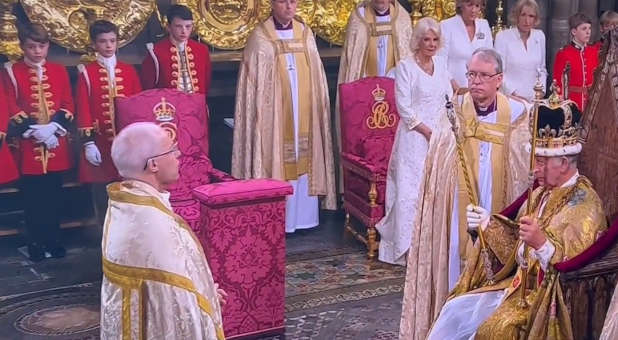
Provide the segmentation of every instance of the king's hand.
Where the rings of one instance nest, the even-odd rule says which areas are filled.
[[[537,250],[543,246],[547,240],[544,233],[540,229],[537,219],[530,216],[525,216],[520,219],[519,238],[527,245]]]

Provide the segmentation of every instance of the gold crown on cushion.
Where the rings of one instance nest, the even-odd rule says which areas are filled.
[[[153,114],[155,115],[155,119],[159,122],[168,122],[173,120],[176,112],[175,107],[171,103],[167,102],[165,98],[161,96],[161,101],[153,107]]]
[[[386,91],[384,89],[380,88],[379,84],[376,84],[376,87],[371,93],[374,98],[374,100],[380,102],[380,101],[384,101],[386,95]]]
[[[578,154],[582,149],[580,134],[581,128],[579,124],[581,119],[581,113],[575,103],[570,100],[562,100],[562,98],[558,93],[558,88],[554,82],[551,89],[552,93],[548,99],[540,102],[538,108],[536,139],[536,154],[542,156],[561,156]]]

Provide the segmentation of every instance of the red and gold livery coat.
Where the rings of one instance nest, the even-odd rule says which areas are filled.
[[[28,65],[23,61],[5,64],[7,82],[7,97],[9,105],[9,114],[12,124],[26,127],[30,124],[47,124],[55,121],[68,130],[67,124],[71,124],[74,117],[74,106],[69,78],[64,66],[46,61],[42,67],[42,76],[39,80],[36,68]],[[23,175],[41,175],[51,171],[63,171],[71,168],[73,164],[67,135],[57,136],[59,144],[57,148],[49,150],[42,144],[37,143],[33,138],[19,138],[20,159],[19,169]]]
[[[576,103],[583,113],[588,99],[588,91],[593,83],[594,72],[598,65],[599,45],[588,45],[584,47],[579,46],[574,43],[570,43],[558,51],[554,62],[553,77],[560,89],[560,93],[564,93],[562,76],[567,64],[570,65],[569,80],[568,97]]]
[[[86,65],[78,65],[79,73],[76,92],[77,127],[83,142],[94,141],[101,154],[102,163],[98,166],[91,165],[85,158],[84,152],[80,152],[79,171],[79,180],[83,182],[108,182],[117,180],[119,176],[111,158],[111,145],[117,131],[115,124],[115,113],[114,98],[119,97],[128,97],[141,92],[141,85],[140,80],[133,66],[117,61],[115,68],[114,82],[111,82],[107,69],[98,62],[94,61]]]
[[[0,79],[0,103],[3,103],[0,106],[0,184],[2,184],[16,180],[19,176],[16,165],[8,145],[7,136],[9,119],[8,106],[7,108],[6,88],[4,83],[5,79]]]
[[[181,84],[180,63],[180,52],[168,37],[153,45],[147,44],[148,52],[142,64],[141,73],[142,85],[144,89],[159,88],[175,88],[182,90]],[[211,67],[210,58],[207,46],[189,38],[185,51],[188,64],[187,66],[193,87],[195,93],[202,93],[207,96],[211,78]]]

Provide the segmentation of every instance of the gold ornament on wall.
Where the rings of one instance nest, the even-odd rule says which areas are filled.
[[[174,3],[182,4],[190,8],[194,15],[194,23],[196,32],[202,40],[211,45],[218,48],[231,50],[243,48],[250,33],[259,23],[267,18],[270,14],[270,0],[182,0]]]
[[[411,16],[414,24],[422,17],[431,17],[439,21],[452,17],[456,14],[456,9],[455,0],[409,0],[412,5],[413,11]]]
[[[118,42],[120,47],[129,43],[142,31],[155,7],[155,0],[21,0],[22,5],[30,21],[41,25],[49,32],[51,40],[61,46],[79,53],[84,53],[88,51],[90,45],[89,32],[89,25],[93,22],[100,19],[109,20],[118,26],[119,32]]]
[[[232,50],[243,48],[250,33],[258,24],[269,17],[271,13],[271,0],[178,0],[173,2],[185,5],[191,9],[194,15],[195,27],[197,33],[203,41],[217,48]],[[345,31],[350,14],[362,0],[299,0],[297,8],[297,14],[318,36],[335,45],[342,45],[345,37]]]
[[[347,25],[350,14],[355,10],[357,6],[362,0],[306,0],[301,2],[297,10],[306,22],[318,36],[332,44],[341,46],[344,42]],[[304,5],[309,2],[313,2],[313,6]],[[313,7],[311,12],[306,9]]]
[[[502,18],[504,10],[503,5],[503,1],[499,0],[496,7],[496,22],[494,26],[492,28],[492,34],[494,38],[495,38],[497,34],[505,28],[503,23],[503,19]]]
[[[0,41],[3,41],[0,45],[0,53],[4,54],[11,60],[15,60],[21,57],[23,53],[19,46],[18,33],[16,27],[17,19],[12,12],[14,6],[19,0],[0,0]]]

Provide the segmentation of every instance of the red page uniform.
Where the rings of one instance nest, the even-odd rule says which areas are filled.
[[[66,135],[73,120],[74,107],[69,78],[64,66],[55,63],[45,62],[39,67],[27,65],[24,61],[5,64],[8,78],[7,95],[13,98],[16,105],[9,105],[9,113],[12,122],[22,135],[19,145],[21,156],[20,165],[21,173],[25,175],[41,175],[50,172],[64,171],[72,167],[71,152]],[[27,133],[29,124],[48,124],[54,122],[63,128],[56,131],[58,145],[54,148],[47,148],[44,143],[39,143],[33,138],[24,138],[22,133]]]
[[[169,37],[155,44],[147,44],[148,53],[143,61],[141,72],[142,85],[144,89],[159,88],[175,88],[181,91],[189,93],[202,93],[207,95],[210,84],[211,72],[210,56],[206,45],[200,43],[190,39],[179,47],[173,44]]]
[[[19,174],[12,155],[9,149],[7,138],[9,118],[5,86],[1,78],[0,80],[0,103],[5,104],[0,106],[0,184],[10,182],[18,178]]]
[[[77,124],[83,143],[94,142],[100,153],[101,159],[101,164],[96,166],[87,161],[84,151],[80,152],[79,173],[79,179],[83,182],[109,182],[117,180],[119,176],[111,158],[111,144],[117,132],[115,124],[115,113],[114,101],[115,97],[129,97],[141,91],[141,85],[135,69],[131,65],[116,61],[116,57],[106,58],[99,56],[97,60],[85,65],[78,65],[79,73],[76,92]]]
[[[598,65],[598,56],[599,52],[598,45],[587,45],[583,47],[573,42],[558,51],[555,60],[553,74],[554,79],[556,80],[561,92],[564,93],[562,81],[562,75],[567,64],[570,64],[569,80],[568,97],[576,103],[583,113],[588,100],[588,89],[592,86],[593,82],[594,71]]]

